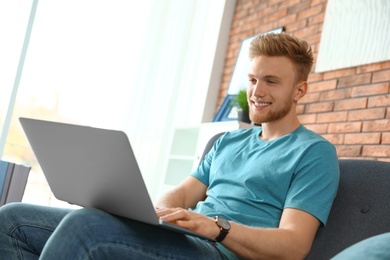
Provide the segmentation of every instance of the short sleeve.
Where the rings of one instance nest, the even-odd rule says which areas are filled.
[[[207,186],[209,186],[210,168],[217,149],[224,135],[223,135],[217,139],[213,146],[210,150],[205,156],[204,159],[197,168],[191,175],[200,181]]]
[[[284,208],[294,208],[302,210],[309,213],[319,219],[322,225],[325,225],[334,199],[337,193],[339,178],[339,168],[337,154],[333,145],[327,142],[317,142],[307,149],[305,153],[301,158],[298,164],[287,195]]]

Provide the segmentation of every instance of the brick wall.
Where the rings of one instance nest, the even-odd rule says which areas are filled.
[[[309,88],[307,94],[297,107],[298,115],[302,124],[325,137],[335,145],[340,158],[354,158],[390,161],[390,61],[320,73],[311,73],[309,77]],[[316,58],[318,53],[327,0],[237,0],[230,36],[222,81],[220,88],[218,106],[221,104],[226,94],[241,44],[242,39],[283,26],[285,31],[305,40],[311,45]]]

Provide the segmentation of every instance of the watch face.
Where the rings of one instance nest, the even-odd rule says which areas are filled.
[[[224,230],[229,230],[231,227],[229,222],[225,219],[221,217],[217,217],[217,221],[221,228],[226,229]]]

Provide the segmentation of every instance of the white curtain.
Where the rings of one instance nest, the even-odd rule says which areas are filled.
[[[40,0],[38,5],[30,42],[19,87],[14,114],[12,121],[16,121],[18,116],[32,116],[44,119],[60,118],[60,120],[99,127],[123,130],[127,133],[152,197],[156,195],[167,156],[170,139],[174,127],[197,125],[205,119],[205,113],[210,118],[215,111],[204,111],[207,96],[218,91],[219,84],[211,84],[212,73],[217,65],[223,68],[223,63],[216,64],[217,47],[221,45],[221,28],[230,28],[230,19],[226,24],[226,9],[233,10],[235,1],[231,0],[90,0]],[[46,112],[36,116],[44,108]],[[12,88],[9,84],[2,84],[7,87]]]
[[[18,0],[12,1],[0,1],[0,34],[2,35],[2,39],[0,42],[0,154],[1,156],[5,144],[15,100],[27,50],[36,8],[36,2]]]
[[[150,191],[155,196],[161,179],[161,174],[165,172],[164,165],[170,144],[172,133],[175,127],[195,126],[200,124],[204,118],[204,114],[213,115],[215,107],[215,99],[211,111],[204,111],[207,95],[209,95],[219,88],[219,84],[211,84],[211,74],[214,66],[223,66],[223,61],[220,65],[215,63],[215,59],[221,27],[226,27],[230,28],[230,24],[222,24],[224,12],[227,4],[233,10],[235,2],[220,0],[200,0],[194,1],[167,0],[163,1],[155,1],[147,28],[146,38],[142,50],[140,66],[134,84],[137,88],[133,94],[129,96],[127,121],[125,128],[135,148],[139,163]]]

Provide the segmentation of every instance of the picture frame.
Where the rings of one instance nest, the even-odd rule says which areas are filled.
[[[229,85],[228,91],[226,96],[218,111],[213,120],[215,122],[237,120],[237,111],[232,102],[239,91],[247,88],[247,76],[250,66],[249,54],[249,50],[250,44],[253,39],[259,35],[271,33],[280,33],[284,31],[284,27],[280,27],[275,29],[246,38],[242,42],[237,60]]]

